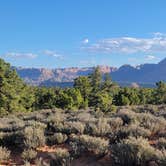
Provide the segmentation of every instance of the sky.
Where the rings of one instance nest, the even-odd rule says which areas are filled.
[[[100,65],[105,65],[118,67],[124,64],[138,65],[145,63],[157,63],[161,60],[166,57],[166,0],[0,0],[0,57],[11,63],[12,66],[33,67],[58,68],[73,67],[84,67]]]

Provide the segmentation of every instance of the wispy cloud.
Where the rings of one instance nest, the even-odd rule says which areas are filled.
[[[157,59],[157,57],[152,55],[147,55],[146,58],[146,60],[152,60]]]
[[[64,57],[64,56],[60,54],[55,51],[51,50],[44,50],[42,53],[45,55],[51,56],[59,59],[63,59]]]
[[[37,57],[39,55],[31,53],[27,53],[13,52],[9,52],[5,54],[6,57],[15,58],[28,58],[32,59]]]
[[[63,55],[56,52],[57,51],[47,50],[43,50],[45,51],[41,51],[36,53],[32,53],[28,52],[29,53],[25,52],[8,52],[0,56],[2,56],[10,58],[20,58],[24,59],[22,58],[28,59],[26,58],[33,59],[39,57],[43,55],[44,55],[57,58],[58,59],[62,59],[60,60],[64,59],[64,56]]]
[[[90,52],[99,53],[121,53],[125,54],[142,53],[166,53],[166,34],[163,34],[159,32],[156,33],[155,32],[151,38],[141,38],[127,37],[113,38],[109,38],[101,40],[93,44],[84,46],[83,49],[84,49]]]

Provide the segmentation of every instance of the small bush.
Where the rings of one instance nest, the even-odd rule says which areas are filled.
[[[110,130],[110,126],[107,122],[107,119],[105,118],[99,118],[97,122],[95,123],[88,123],[87,126],[86,133],[89,134],[89,133],[96,136],[104,136],[108,134],[109,134]]]
[[[24,160],[27,161],[31,161],[36,158],[37,154],[37,152],[35,150],[31,149],[25,149],[22,153],[22,155],[21,155]]]
[[[115,131],[120,128],[123,124],[123,120],[121,118],[117,117],[115,118],[111,118],[110,117],[109,122],[111,129],[111,131]]]
[[[55,153],[51,155],[52,158],[50,162],[50,166],[69,166],[71,162],[70,153],[66,150],[68,149],[57,148],[55,152],[53,152]]]
[[[83,153],[85,153],[85,148],[83,144],[81,144],[78,136],[74,134],[71,134],[70,139],[69,146],[70,144],[71,149],[71,153],[72,157],[76,157],[77,158]]]
[[[24,143],[26,148],[37,148],[37,147],[45,145],[45,138],[43,129],[39,128],[31,127],[26,127],[24,131]]]
[[[37,158],[35,161],[35,166],[50,166],[50,165],[43,161],[42,158]]]
[[[24,122],[15,116],[9,116],[11,117],[1,118],[0,125],[0,131],[3,132],[13,132],[18,130],[23,129],[24,125],[25,126]]]
[[[57,133],[53,136],[55,136],[55,139],[58,145],[59,144],[64,143],[67,139],[67,135],[65,134],[59,133]]]
[[[55,133],[54,135],[48,137],[48,143],[51,145],[60,144],[65,143],[65,142],[67,139],[68,138],[66,134],[59,133]]]
[[[60,123],[49,124],[49,128],[51,129],[47,129],[53,132],[63,132],[65,129],[64,123],[62,122],[58,122]]]
[[[159,166],[165,166],[166,164],[166,149],[164,149],[160,151],[158,162]]]
[[[129,124],[137,122],[137,120],[136,113],[127,109],[124,109],[120,110],[117,114],[117,116],[121,118],[123,120],[123,124]]]
[[[0,147],[0,162],[5,161],[3,160],[8,160],[10,157],[10,151],[6,148],[4,147]]]
[[[65,114],[64,114],[59,111],[60,112],[57,111],[56,113],[48,117],[49,121],[54,124],[56,125],[64,121],[66,118]]]
[[[158,137],[162,137],[166,139],[166,130],[160,130],[158,133]]]
[[[137,138],[137,139],[133,137],[129,137],[129,138],[124,140],[119,143],[112,145],[111,150],[112,157],[113,161],[113,165],[128,166],[132,166],[136,165],[137,166],[141,165],[142,166],[146,166],[148,161],[158,161],[158,160],[160,157],[161,152],[150,146],[148,141],[147,140],[142,138],[143,137]]]
[[[91,122],[95,120],[94,116],[87,112],[80,112],[77,116],[78,121],[83,122],[90,122],[91,120]]]
[[[69,133],[75,133],[78,134],[76,133],[83,134],[84,133],[85,125],[81,122],[67,122],[65,125],[66,130],[69,130]]]
[[[80,136],[76,136],[72,137],[72,140],[71,141],[76,143],[75,145],[82,147],[80,150],[80,148],[76,148],[79,150],[84,151],[82,150],[92,152],[97,155],[104,155],[108,152],[109,142],[109,141],[98,137],[94,137],[86,135],[82,135]]]
[[[162,117],[156,117],[153,115],[149,113],[141,113],[137,116],[139,119],[140,125],[145,128],[149,129],[151,132],[155,134],[160,132],[161,131],[166,129],[166,120]]]
[[[96,134],[102,136],[103,136],[110,132],[110,125],[108,123],[106,118],[99,118],[99,119],[96,126],[97,127]]]
[[[151,134],[150,130],[144,128],[137,125],[137,124],[133,124],[128,126],[123,127],[118,131],[117,135],[119,139],[123,139],[130,136],[136,137],[140,137],[141,136],[147,138],[151,135]]]
[[[9,147],[14,146],[16,148],[22,148],[24,146],[23,139],[23,135],[22,131],[16,131],[14,132],[3,132],[2,131],[0,140],[2,145],[6,147]]]
[[[112,104],[108,110],[109,113],[116,113],[117,111],[117,106],[113,105]]]
[[[159,138],[157,141],[157,147],[160,149],[166,149],[166,139],[164,138]]]
[[[24,165],[22,166],[31,166],[31,163],[28,161],[24,161]]]

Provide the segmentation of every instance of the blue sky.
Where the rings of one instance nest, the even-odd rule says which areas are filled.
[[[119,66],[123,64],[130,64],[135,65],[143,63],[156,63],[165,58],[166,52],[166,0],[69,0],[0,0],[0,56],[13,65],[17,66],[32,67],[45,67],[49,68],[66,67],[81,67],[99,65]]]

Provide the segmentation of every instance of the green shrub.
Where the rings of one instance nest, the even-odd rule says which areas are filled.
[[[116,113],[117,111],[117,106],[113,105],[111,105],[109,109],[108,108],[109,113]]]

